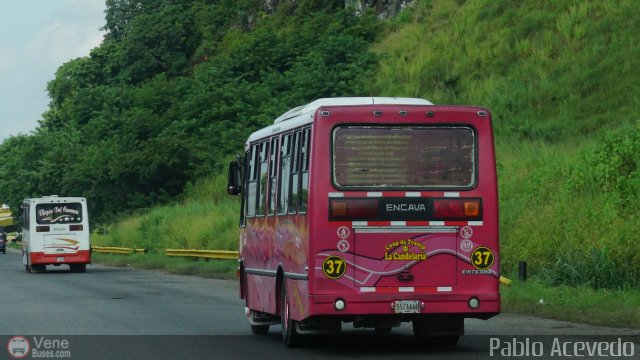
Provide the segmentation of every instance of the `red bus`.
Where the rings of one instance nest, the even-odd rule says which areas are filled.
[[[280,324],[286,346],[299,346],[305,335],[340,331],[343,322],[385,333],[404,322],[411,322],[417,340],[454,345],[464,333],[464,318],[488,319],[500,312],[498,207],[497,184],[491,116],[485,108],[466,106],[436,106],[422,98],[326,98],[292,109],[276,119],[272,125],[254,132],[246,141],[245,154],[229,165],[229,194],[242,196],[239,268],[241,298],[245,300],[248,319],[254,334],[267,334],[270,325]]]

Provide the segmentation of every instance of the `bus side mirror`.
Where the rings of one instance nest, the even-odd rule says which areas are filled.
[[[236,160],[229,163],[228,175],[228,179],[227,190],[229,195],[237,195],[241,193],[242,189],[242,180],[241,173],[240,162]]]

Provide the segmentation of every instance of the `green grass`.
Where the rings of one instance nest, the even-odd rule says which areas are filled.
[[[511,1],[492,1],[418,0],[409,21],[406,14],[390,34],[375,46],[381,60],[370,90],[371,94],[397,96],[417,96],[427,98],[438,104],[473,104],[486,106],[493,111],[496,134],[506,140],[524,139],[571,142],[575,136],[591,135],[604,128],[611,128],[636,121],[635,109],[640,105],[640,83],[634,80],[640,77],[640,67],[634,66],[632,62],[640,56],[640,45],[637,41],[636,29],[640,28],[640,19],[633,15],[638,4],[635,0],[577,2],[572,0],[515,2]]]
[[[96,253],[92,255],[94,263],[120,267],[132,267],[141,269],[160,270],[174,274],[189,275],[196,275],[208,278],[227,279],[236,279],[237,260],[213,260],[181,258],[170,258],[160,254],[133,254],[129,255],[109,254]]]
[[[147,249],[147,254],[120,255],[95,253],[93,260],[97,263],[116,266],[129,266],[145,269],[157,269],[177,274],[194,275],[214,278],[231,279],[236,277],[237,260],[214,260],[168,257],[164,253],[164,249],[187,249],[238,250],[239,224],[239,201],[237,197],[228,196],[225,192],[226,186],[226,176],[220,175],[187,187],[183,201],[172,205],[153,208],[147,212],[125,218],[119,222],[100,229],[100,233],[96,232],[92,234],[92,245],[137,248]]]
[[[500,200],[502,271],[514,271],[518,261],[526,260],[533,272],[553,284],[583,286],[598,289],[625,289],[640,286],[640,243],[636,237],[640,192],[640,142],[637,111],[640,101],[640,68],[631,63],[640,56],[640,44],[636,40],[640,19],[633,14],[638,4],[635,0],[577,2],[572,0],[515,2],[511,1],[491,1],[419,0],[392,24],[390,33],[374,47],[380,57],[379,70],[371,85],[371,93],[379,95],[424,97],[438,104],[475,104],[491,108],[496,136]],[[615,135],[603,135],[617,128]]]
[[[534,279],[523,283],[514,280],[510,286],[501,286],[502,312],[529,314],[547,318],[614,327],[640,328],[640,290],[636,289],[623,291],[597,290],[587,287],[559,286],[550,286]]]
[[[622,289],[640,286],[640,244],[636,238],[637,216],[633,206],[619,201],[624,195],[613,190],[605,191],[598,183],[601,177],[588,170],[598,165],[591,160],[609,147],[612,143],[586,142],[567,144],[554,144],[526,142],[498,146],[502,270],[508,272],[516,271],[518,261],[527,261],[533,273],[556,285],[583,285],[598,289]],[[631,167],[622,175],[626,179],[635,170]],[[640,141],[637,148],[630,148],[629,153],[640,151]]]
[[[228,196],[224,191],[226,187],[226,176],[218,176],[186,188],[184,201],[176,204],[154,208],[146,213],[126,218],[117,223],[101,229],[100,233],[92,234],[92,244],[102,246],[116,246],[147,249],[149,253],[155,253],[162,254],[167,248],[188,249],[238,250],[239,198]]]

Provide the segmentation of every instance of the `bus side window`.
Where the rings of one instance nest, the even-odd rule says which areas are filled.
[[[267,174],[268,166],[268,141],[265,141],[260,144],[260,157],[259,172],[258,176],[259,180],[258,189],[258,194],[257,198],[258,200],[256,216],[264,216],[265,214],[267,188],[267,184],[268,172]]]
[[[278,180],[278,205],[277,214],[286,214],[289,196],[289,181],[291,174],[291,144],[292,136],[290,133],[284,135],[282,139],[282,145],[280,153],[281,160],[280,161],[280,174]]]
[[[247,206],[247,186],[249,182],[249,177],[251,173],[249,167],[250,155],[250,151],[246,151],[242,163],[243,165],[242,174],[244,174],[243,179],[241,197],[240,222],[240,226],[243,227],[245,226],[245,221],[246,215],[245,217]]]
[[[294,134],[292,150],[292,168],[289,186],[289,201],[288,212],[292,214],[297,212],[298,203],[299,183],[299,175],[300,169],[299,165],[300,151],[300,143],[301,133],[298,129]]]
[[[248,159],[249,163],[248,183],[246,199],[246,213],[247,217],[254,217],[256,214],[257,185],[258,163],[258,143],[251,146],[250,158]]]
[[[309,183],[309,163],[310,141],[310,128],[303,129],[301,148],[300,166],[301,174],[301,179],[300,202],[300,212],[305,213],[307,212],[307,207]]]
[[[279,146],[279,139],[275,136],[271,141],[271,145],[269,163],[269,197],[268,201],[269,205],[268,210],[268,215],[274,215],[276,208],[276,198],[277,190],[276,186],[277,176],[277,158]]]
[[[30,225],[29,214],[29,212],[30,208],[29,205],[25,206],[23,215],[24,225],[25,230],[28,230]]]

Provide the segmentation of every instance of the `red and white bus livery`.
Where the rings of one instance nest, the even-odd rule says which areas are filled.
[[[229,194],[242,194],[239,268],[241,297],[246,300],[246,309],[252,331],[257,334],[267,333],[270,325],[280,323],[286,346],[297,346],[305,334],[339,331],[342,323],[351,322],[356,327],[370,327],[383,332],[410,320],[417,339],[455,344],[464,332],[464,318],[490,318],[500,312],[498,208],[497,183],[491,117],[487,109],[468,106],[436,106],[422,98],[327,98],[292,109],[275,120],[274,124],[252,133],[246,143],[245,154],[229,167]]]
[[[86,272],[86,264],[91,264],[91,256],[90,233],[88,216],[87,201],[82,197],[60,197],[55,195],[26,199],[21,203],[21,215],[23,220],[22,245],[22,260],[27,272],[41,272],[46,271],[46,265],[57,265],[67,264],[72,272]]]

